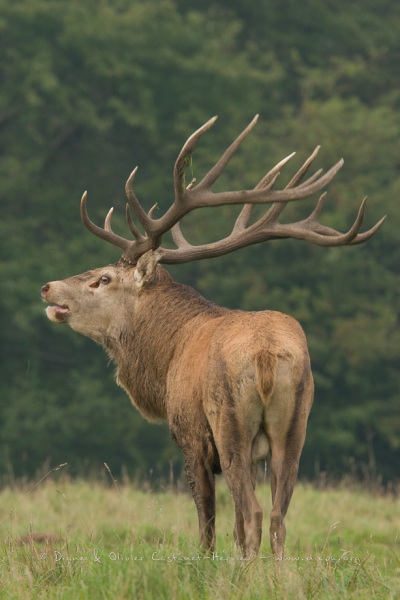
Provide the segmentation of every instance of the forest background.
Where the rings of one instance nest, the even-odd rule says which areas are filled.
[[[257,112],[260,120],[215,189],[240,189],[252,187],[271,166],[296,149],[297,153],[282,176],[281,187],[317,144],[322,144],[318,165],[327,169],[343,156],[346,164],[329,187],[322,222],[345,231],[351,225],[363,195],[370,196],[365,227],[371,226],[384,214],[389,215],[382,229],[365,245],[331,250],[289,240],[254,246],[226,257],[170,268],[172,275],[218,303],[241,309],[277,309],[299,318],[308,338],[316,385],[316,394],[301,464],[303,477],[381,476],[386,483],[397,478],[400,461],[400,368],[399,290],[400,254],[398,232],[400,212],[399,142],[400,124],[400,4],[395,0],[326,0],[211,1],[207,0],[0,0],[0,304],[1,357],[0,368],[0,478],[31,476],[44,467],[67,462],[70,474],[94,473],[105,461],[115,475],[125,469],[131,476],[156,478],[181,469],[181,459],[164,426],[150,425],[134,410],[114,381],[114,368],[101,348],[63,326],[55,326],[45,318],[39,290],[44,283],[118,260],[119,251],[89,234],[79,220],[79,199],[87,188],[91,218],[101,224],[110,205],[115,207],[114,228],[126,236],[124,184],[134,165],[140,165],[134,188],[143,205],[149,208],[157,201],[161,215],[172,200],[172,164],[187,136],[216,113],[221,117],[201,142],[193,158],[194,177],[203,174]],[[232,208],[199,211],[185,220],[185,232],[195,244],[226,235],[235,213]],[[293,220],[310,211],[316,198],[288,207],[286,219]]]

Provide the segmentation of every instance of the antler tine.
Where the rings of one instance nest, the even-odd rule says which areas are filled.
[[[281,169],[291,160],[291,158],[295,156],[296,152],[293,152],[278,163],[265,175],[255,187],[255,189],[271,189],[276,181],[280,174]]]
[[[242,209],[236,220],[233,228],[232,233],[240,232],[244,230],[252,213],[254,208],[254,204],[244,204]]]
[[[308,186],[311,183],[315,181],[320,177],[323,172],[323,170],[324,169],[320,168],[303,182],[299,183],[297,187],[300,188]]]
[[[281,169],[283,168],[296,153],[294,152],[283,159],[265,175],[255,187],[255,189],[271,189],[275,183],[280,174]],[[244,229],[247,224],[253,210],[254,204],[245,204],[234,225],[232,232],[240,231]],[[274,206],[278,206],[280,211],[282,211],[286,204],[280,203],[276,205],[273,205],[265,217],[268,218],[272,211]]]
[[[374,226],[365,232],[362,233],[357,235],[350,243],[350,245],[354,245],[365,242],[371,238],[381,226],[386,219],[387,215],[384,215]]]
[[[145,239],[140,232],[136,226],[136,225],[133,220],[132,217],[129,204],[127,202],[126,207],[126,219],[131,232],[134,236],[135,240],[139,240],[142,241]]]
[[[147,214],[140,204],[133,190],[132,185],[138,169],[137,165],[128,178],[125,186],[125,190],[127,198],[135,213],[139,221],[147,232],[151,219]]]
[[[181,230],[179,222],[178,222],[171,228],[171,232],[173,240],[179,249],[180,248],[193,248],[193,247],[186,239],[183,235],[182,231]]]
[[[289,237],[306,241],[320,246],[331,247],[346,245],[351,245],[361,243],[367,240],[377,231],[384,221],[385,216],[369,230],[361,234],[358,233],[362,224],[364,217],[367,198],[364,198],[359,208],[357,216],[352,226],[347,232],[342,234],[334,229],[322,225],[317,221],[317,217],[321,209],[326,194],[323,194],[320,198],[315,209],[307,218],[300,222],[286,225],[276,224],[275,232],[278,233],[278,237]]]
[[[316,222],[319,215],[323,207],[324,201],[327,195],[327,192],[324,192],[319,198],[315,207],[311,214],[309,215],[308,219]]]
[[[271,189],[275,183],[280,174],[281,167],[284,167],[295,154],[295,151],[281,161],[263,177],[257,185],[255,189]],[[251,215],[253,211],[254,205],[250,203],[244,205],[234,225],[232,232],[242,231],[246,226]],[[281,206],[282,204],[278,205]]]
[[[314,174],[301,184],[299,183],[307,172],[310,166],[316,157],[321,147],[322,146],[317,146],[312,153],[307,159],[285,187],[286,190],[300,184],[296,187],[305,187],[318,179],[322,172],[322,169],[317,170]],[[262,220],[264,222],[275,220],[277,220],[287,205],[287,202],[283,203],[279,203],[273,204]]]
[[[223,154],[218,161],[202,179],[197,186],[199,188],[204,188],[209,189],[217,179],[237,149],[253,128],[258,121],[259,115],[257,114],[243,131],[239,135]]]
[[[111,220],[114,209],[115,208],[111,207],[108,212],[105,219],[104,225],[104,229],[109,232],[112,233],[114,233],[111,226]]]
[[[303,231],[304,237],[300,238],[306,241],[315,241],[311,238],[315,235],[320,237],[315,238],[316,244],[324,246],[337,246],[351,243],[356,237],[362,224],[364,217],[367,198],[364,198],[359,208],[357,216],[352,226],[346,233],[342,234],[332,229],[320,225],[316,218],[321,209],[324,198],[321,196],[314,211],[305,219],[297,224],[287,226],[287,227]],[[311,225],[314,229],[312,230],[307,229]]]
[[[183,201],[186,189],[185,182],[185,170],[188,165],[188,161],[200,137],[213,126],[218,117],[219,116],[214,116],[188,138],[182,148],[175,163],[173,176],[174,178],[175,200],[179,202]]]
[[[148,212],[148,217],[151,218],[152,218],[152,216],[156,208],[158,208],[158,203],[156,202],[150,209]]]
[[[132,242],[129,241],[119,236],[110,230],[112,228],[104,229],[98,226],[91,221],[88,215],[86,205],[87,196],[87,192],[85,191],[82,197],[81,202],[80,209],[82,221],[85,227],[92,233],[98,237],[107,241],[111,243],[124,251],[126,251]],[[110,220],[111,216],[112,209],[110,210],[106,218],[106,222]]]
[[[306,160],[287,185],[288,188],[293,187],[299,183],[307,172],[312,163],[315,159],[321,148],[319,144],[311,154]],[[320,174],[322,170],[317,171],[317,173]],[[311,176],[315,178],[316,175]]]

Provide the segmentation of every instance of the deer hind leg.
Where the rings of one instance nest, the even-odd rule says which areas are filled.
[[[258,553],[261,541],[262,523],[263,514],[254,492],[256,468],[253,464],[251,453],[251,444],[254,434],[239,427],[235,412],[230,408],[229,405],[221,408],[216,419],[210,419],[219,456],[221,469],[234,501],[236,520],[235,519],[234,537],[236,542],[241,548],[244,556],[251,557]]]
[[[298,468],[298,462],[294,463],[292,458],[288,460],[284,450],[275,449],[271,451],[271,460],[270,464],[271,478],[271,484],[273,504],[270,517],[270,542],[271,548],[276,559],[283,559],[286,534],[286,529],[284,521],[296,481]]]
[[[251,474],[251,466],[240,459],[226,464],[222,461],[221,464],[224,476],[232,495],[235,506],[236,520],[235,531],[235,535],[237,542],[242,549],[243,554],[246,558],[250,558],[258,554],[261,541],[263,512],[254,492]]]
[[[235,504],[235,524],[233,534],[236,546],[242,549],[244,553],[246,548],[245,528],[243,514],[239,506]],[[251,482],[254,491],[255,489],[256,481],[257,465],[253,463],[251,471]]]
[[[268,434],[270,445],[270,468],[272,499],[272,508],[270,518],[270,542],[272,550],[276,559],[283,559],[286,534],[285,518],[297,478],[300,456],[305,440],[307,420],[313,397],[313,387],[311,375],[309,371],[297,387],[293,396],[293,410],[288,424],[282,423],[269,428]]]

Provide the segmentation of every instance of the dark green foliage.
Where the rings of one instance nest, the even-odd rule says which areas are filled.
[[[216,113],[222,118],[201,142],[187,173],[198,178],[257,111],[261,121],[215,187],[219,189],[251,187],[278,160],[297,148],[294,169],[319,142],[324,146],[317,166],[329,167],[343,155],[346,165],[330,188],[322,222],[345,230],[350,224],[364,193],[370,196],[367,227],[388,212],[384,228],[365,246],[327,250],[287,240],[253,247],[225,257],[170,269],[176,278],[193,285],[215,302],[246,309],[277,309],[299,318],[308,336],[316,383],[316,397],[302,463],[303,473],[311,477],[321,469],[340,476],[350,470],[396,478],[400,453],[400,376],[398,199],[400,195],[398,145],[400,134],[398,71],[400,9],[395,0],[344,2],[245,1],[206,2],[109,0],[82,3],[77,0],[0,0],[0,203],[1,343],[0,470],[30,475],[46,463],[69,462],[72,472],[92,469],[106,461],[115,473],[124,465],[132,473],[169,468],[170,460],[179,460],[165,427],[148,426],[113,382],[113,369],[102,350],[65,328],[56,327],[45,319],[38,294],[43,283],[117,260],[119,251],[87,234],[79,220],[79,198],[87,188],[89,212],[98,223],[112,204],[115,208],[115,228],[126,234],[123,185],[134,165],[140,164],[134,190],[148,209],[156,202],[163,212],[172,199],[172,165],[186,136]],[[236,209],[223,208],[189,215],[183,227],[195,244],[227,234]],[[312,208],[313,200],[287,208],[284,219],[295,220]]]

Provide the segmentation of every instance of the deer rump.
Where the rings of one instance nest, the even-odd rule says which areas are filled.
[[[234,499],[236,518],[234,537],[245,556],[254,556],[260,548],[262,525],[262,510],[255,495],[257,463],[266,459],[269,452],[273,503],[271,518],[270,540],[275,556],[282,557],[285,538],[284,520],[296,480],[300,456],[305,438],[307,419],[313,400],[313,383],[305,338],[297,322],[278,312],[242,313],[230,313],[219,320],[201,328],[173,365],[171,371],[171,388],[167,390],[170,403],[167,407],[168,419],[172,434],[185,456],[186,473],[198,509],[201,541],[206,548],[213,548],[215,542],[214,519],[215,513],[214,474],[222,471]]]

